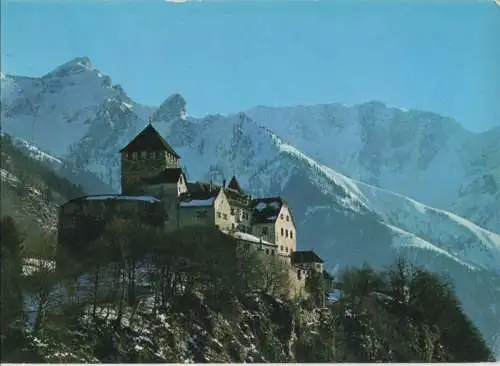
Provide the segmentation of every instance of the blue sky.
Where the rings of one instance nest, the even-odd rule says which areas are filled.
[[[95,66],[121,85],[135,101],[158,106],[170,93],[179,92],[187,99],[189,114],[197,116],[212,113],[231,113],[257,105],[275,106],[339,102],[351,105],[371,100],[379,100],[391,106],[425,109],[455,118],[472,130],[481,131],[500,123],[500,7],[491,2],[470,2],[379,1],[361,2],[339,0],[333,1],[237,1],[173,4],[162,1],[74,1],[58,2],[2,0],[2,69],[8,73],[38,76],[77,56],[89,56]]]

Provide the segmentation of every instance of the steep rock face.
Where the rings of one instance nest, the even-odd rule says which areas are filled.
[[[317,161],[355,179],[408,196],[424,203],[456,212],[478,224],[496,232],[500,232],[500,217],[495,207],[500,207],[500,199],[483,185],[484,177],[491,182],[499,183],[500,179],[496,175],[491,176],[490,171],[500,167],[500,135],[498,129],[482,134],[476,135],[464,129],[455,121],[432,113],[413,110],[407,111],[388,107],[378,102],[371,102],[349,107],[337,104],[280,108],[258,107],[245,112],[260,125],[265,126]]]
[[[84,170],[88,170],[96,173],[101,180],[110,186],[118,190],[120,182],[119,176],[120,172],[120,159],[119,150],[125,146],[130,140],[130,138],[139,132],[138,128],[142,122],[130,106],[118,99],[113,99],[109,98],[104,101],[94,117],[85,122],[89,126],[85,135],[79,140],[69,146],[69,153],[65,155],[65,159],[67,166],[74,171]]]
[[[261,293],[251,293],[232,300],[231,304],[223,309],[214,310],[204,299],[184,298],[181,309],[178,305],[171,312],[152,311],[153,298],[147,297],[142,298],[136,310],[125,306],[120,322],[116,322],[117,312],[114,306],[97,306],[95,320],[88,312],[78,319],[70,319],[63,338],[51,328],[38,338],[29,333],[24,346],[20,345],[13,362],[19,361],[65,363],[85,362],[120,363],[188,363],[219,362],[231,363],[353,362],[441,361],[451,360],[454,355],[450,354],[445,340],[440,339],[439,329],[395,316],[388,311],[389,307],[372,295],[365,298],[359,304],[349,303],[339,304],[333,309],[310,309],[293,306],[278,299]],[[405,322],[405,326],[395,331],[397,320]]]
[[[498,233],[500,233],[500,196],[500,126],[479,135],[469,143],[469,150],[473,152],[467,168],[471,173],[467,180],[462,184],[458,197],[452,205],[450,209],[455,212],[459,213],[463,216],[469,218],[474,222],[483,223],[483,226]]]
[[[168,97],[160,106],[155,112],[152,116],[152,120],[161,120],[168,121],[178,119],[186,120],[187,116],[187,104],[184,98],[180,94],[176,93]]]
[[[232,311],[215,311],[200,299],[191,298],[184,300],[183,307],[170,314],[152,312],[152,298],[145,298],[133,315],[131,309],[126,309],[120,325],[113,327],[112,322],[117,316],[113,308],[99,308],[98,313],[100,322],[96,324],[87,316],[79,323],[73,325],[64,340],[47,334],[44,338],[45,346],[41,346],[35,338],[31,340],[32,345],[43,362],[156,362],[160,363],[247,362],[293,362],[294,358],[293,349],[294,318],[291,308],[279,300],[263,294],[249,294],[234,301]]]

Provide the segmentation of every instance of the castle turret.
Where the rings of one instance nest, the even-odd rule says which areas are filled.
[[[142,184],[140,179],[154,177],[166,169],[179,168],[180,157],[151,124],[149,124],[126,146],[120,150],[121,156],[121,180],[122,194],[137,194]]]

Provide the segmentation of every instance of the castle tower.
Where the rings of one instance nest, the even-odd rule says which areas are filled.
[[[175,168],[179,168],[180,157],[158,132],[150,123],[126,146],[120,150],[121,156],[121,182],[122,194],[129,195],[137,194],[142,184],[140,179],[154,177],[166,169]]]
[[[233,189],[235,191],[243,194],[244,192],[241,187],[235,176],[233,174],[233,176],[229,183],[227,188]]]

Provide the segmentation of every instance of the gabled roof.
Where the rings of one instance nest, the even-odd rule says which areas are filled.
[[[187,194],[183,195],[183,197],[187,197],[193,199],[202,199],[200,200],[216,197],[220,191],[221,187],[213,184],[202,182],[188,182],[187,185],[188,190]]]
[[[223,190],[231,206],[236,206],[246,208],[250,208],[251,202],[251,200],[249,196],[245,194],[240,191],[238,191],[231,189],[228,188]]]
[[[186,180],[185,176],[181,168],[167,168],[155,176],[147,178],[143,178],[140,180],[144,183],[149,185],[165,183],[177,183],[181,175],[184,176],[184,180]]]
[[[324,261],[312,250],[308,250],[310,251],[296,251],[292,253],[291,258],[291,262],[294,264],[316,263],[324,263]]]
[[[188,192],[180,195],[180,207],[202,207],[213,206],[214,203],[220,191],[221,187],[209,183],[201,182],[190,182],[187,184],[188,188]]]
[[[221,187],[217,185],[212,183],[212,184],[204,182],[188,182],[187,186],[189,194],[194,197],[194,196],[199,197],[213,197],[218,195]]]
[[[131,152],[154,151],[167,151],[176,158],[180,159],[180,157],[166,141],[150,123],[127,145],[122,149],[121,148],[120,152]]]
[[[266,198],[260,198],[252,200],[251,205],[253,212],[253,219],[254,223],[272,223],[276,221],[278,217],[280,210],[284,203],[283,199],[280,197],[270,197]]]
[[[243,191],[240,185],[235,176],[233,176],[229,183],[227,188],[229,188],[238,192],[243,193]]]

